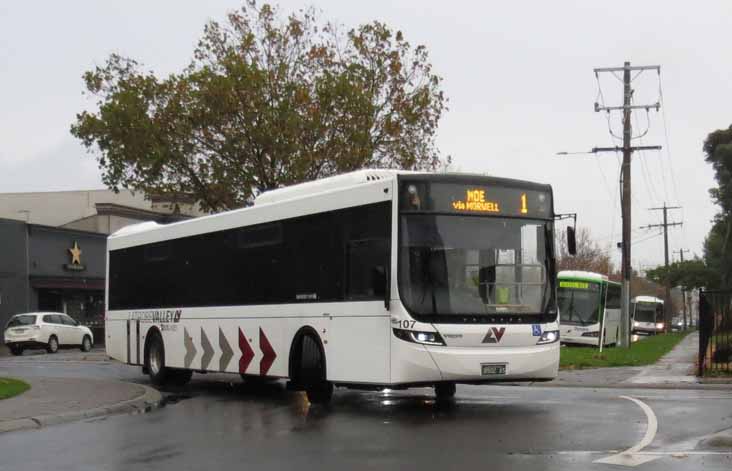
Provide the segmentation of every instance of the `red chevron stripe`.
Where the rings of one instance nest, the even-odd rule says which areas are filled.
[[[245,373],[250,363],[254,357],[254,352],[251,347],[246,337],[239,327],[239,347],[242,353],[241,357],[239,361],[239,373]]]
[[[262,329],[260,327],[259,332],[259,345],[263,355],[262,359],[260,361],[260,375],[264,376],[268,372],[274,361],[277,356],[271,345],[269,341],[265,335]]]

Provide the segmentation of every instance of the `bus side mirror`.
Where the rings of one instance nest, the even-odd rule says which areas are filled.
[[[570,225],[567,229],[567,245],[568,253],[573,256],[576,255],[576,243],[575,228]]]

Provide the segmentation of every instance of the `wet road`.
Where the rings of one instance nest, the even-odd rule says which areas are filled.
[[[453,403],[436,404],[429,388],[379,394],[337,390],[330,407],[310,407],[302,393],[286,391],[281,383],[249,387],[233,376],[195,375],[191,385],[168,393],[169,403],[161,409],[144,415],[121,416],[0,435],[0,469],[108,470],[165,470],[233,468],[262,470],[303,469],[332,470],[363,469],[453,469],[457,468],[543,470],[623,469],[616,466],[593,462],[637,445],[647,431],[648,418],[637,404],[620,396],[631,396],[648,405],[658,419],[658,433],[642,452],[650,461],[635,468],[642,470],[732,470],[732,449],[697,446],[702,437],[732,427],[732,393],[721,391],[632,390],[501,386],[458,386],[457,398]],[[42,358],[0,359],[0,374],[106,377],[146,382],[139,369],[108,362],[46,361]]]

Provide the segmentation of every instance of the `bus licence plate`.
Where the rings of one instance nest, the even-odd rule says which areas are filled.
[[[506,375],[506,364],[481,364],[482,371],[482,375],[486,376],[491,375]]]

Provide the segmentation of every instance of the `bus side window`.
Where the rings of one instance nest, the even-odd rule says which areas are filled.
[[[383,298],[386,292],[388,257],[388,241],[384,239],[365,239],[349,241],[347,245],[347,268],[348,272],[347,285],[347,299],[378,299]]]
[[[606,305],[606,309],[621,309],[621,287],[617,285],[613,284],[608,284],[608,291]]]

